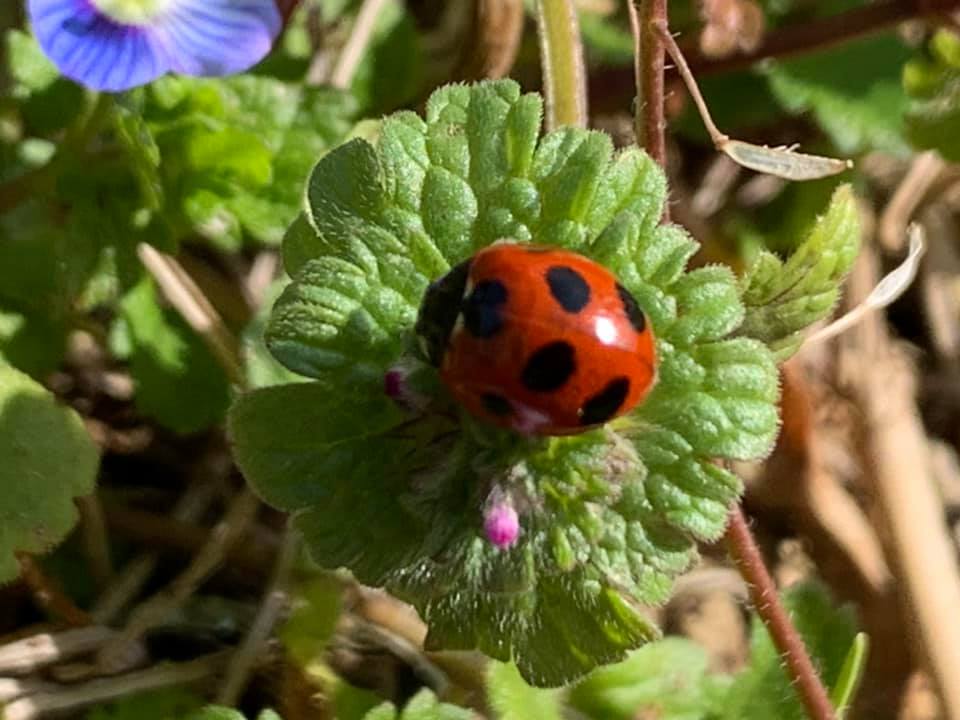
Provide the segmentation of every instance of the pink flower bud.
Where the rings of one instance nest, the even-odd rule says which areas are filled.
[[[385,394],[393,400],[400,401],[404,393],[405,380],[404,373],[398,369],[389,369],[384,376],[384,388]]]
[[[406,365],[400,363],[388,369],[384,376],[384,393],[401,407],[409,411],[421,411],[428,405],[428,399],[413,388],[410,382],[411,369]]]
[[[516,510],[506,500],[494,504],[485,511],[484,518],[484,531],[487,538],[492,544],[501,549],[506,549],[512,546],[517,541],[519,534],[519,519]]]

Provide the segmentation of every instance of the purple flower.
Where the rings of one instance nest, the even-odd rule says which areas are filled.
[[[487,538],[492,544],[501,549],[506,549],[512,546],[517,540],[519,536],[519,517],[513,506],[505,499],[492,504],[484,513],[484,531]]]
[[[283,23],[274,0],[29,0],[28,8],[32,27],[42,49],[64,75],[95,90],[118,92],[147,83],[168,72],[199,76],[217,76],[242,72],[261,60],[269,51]]]

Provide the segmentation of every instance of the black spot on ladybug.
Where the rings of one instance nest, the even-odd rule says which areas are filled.
[[[484,393],[481,397],[481,401],[485,409],[494,416],[503,417],[512,414],[512,407],[509,401],[503,396],[496,393]]]
[[[623,304],[624,309],[631,324],[638,333],[643,333],[646,328],[646,318],[632,294],[624,287],[618,283],[617,286],[617,291]]]
[[[549,392],[557,390],[565,384],[576,370],[575,353],[573,346],[569,343],[564,341],[556,341],[541,347],[530,356],[523,369],[521,376],[521,383],[529,390],[539,392]]]
[[[506,302],[508,294],[505,285],[498,280],[484,280],[476,285],[468,297],[464,298],[462,305],[465,329],[472,335],[479,338],[489,338],[499,332],[504,323],[501,306]]]
[[[618,377],[610,382],[599,392],[588,399],[580,412],[580,420],[582,425],[592,425],[604,423],[616,414],[623,404],[630,390],[630,380],[625,377]]]
[[[439,366],[459,312],[459,302],[463,295],[471,262],[468,260],[457,265],[440,278],[430,284],[422,301],[414,331],[422,338],[428,358],[433,365]]]
[[[578,313],[589,303],[591,294],[589,286],[580,273],[570,267],[561,265],[551,267],[547,272],[546,277],[551,293],[564,310],[570,313]]]

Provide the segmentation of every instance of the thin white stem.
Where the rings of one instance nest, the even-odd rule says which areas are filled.
[[[150,273],[167,299],[191,327],[206,343],[233,383],[242,387],[245,383],[243,368],[236,338],[226,326],[219,314],[190,275],[185,271],[176,259],[160,252],[146,243],[141,243],[137,250],[141,262]]]
[[[374,32],[377,20],[386,4],[387,0],[364,0],[351,29],[350,35],[339,56],[330,75],[329,84],[336,88],[345,89],[349,88],[352,83],[353,78],[367,48]]]

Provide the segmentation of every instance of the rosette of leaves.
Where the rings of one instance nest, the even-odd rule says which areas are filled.
[[[287,233],[282,250],[292,281],[275,305],[266,335],[268,347],[282,364],[313,381],[263,388],[240,398],[231,411],[230,428],[238,462],[255,489],[270,504],[293,513],[315,560],[327,568],[347,567],[363,583],[385,588],[416,606],[429,627],[428,648],[479,649],[494,658],[514,660],[525,679],[537,685],[558,685],[615,660],[657,634],[638,606],[665,601],[673,578],[693,562],[697,540],[717,540],[742,482],[714,459],[755,459],[769,452],[777,431],[778,371],[766,342],[800,329],[759,323],[754,332],[735,335],[747,313],[736,278],[726,266],[685,270],[698,245],[677,225],[659,225],[666,191],[664,175],[641,150],[615,153],[607,135],[570,127],[540,136],[542,100],[508,80],[439,89],[428,101],[425,119],[406,111],[384,119],[374,144],[356,138],[325,155],[311,174],[304,213]],[[434,371],[417,356],[412,328],[427,284],[481,248],[503,238],[570,248],[609,267],[645,309],[657,336],[660,379],[640,408],[605,427],[572,437],[528,439],[484,426],[458,412],[445,395]],[[492,493],[511,496],[521,517],[521,538],[509,551],[495,548],[483,538],[482,515]],[[406,370],[416,410],[402,409],[384,394],[384,373],[398,365]]]

